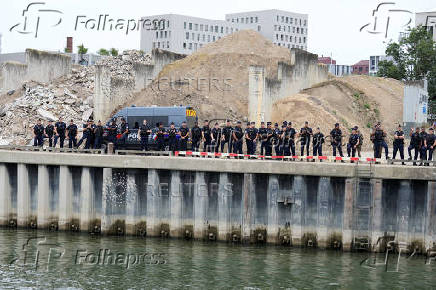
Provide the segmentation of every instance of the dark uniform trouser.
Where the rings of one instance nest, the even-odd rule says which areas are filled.
[[[427,160],[427,148],[426,146],[422,146],[420,150],[420,159],[423,160]]]
[[[199,145],[200,141],[201,140],[193,139],[192,139],[192,151],[198,151],[200,144]]]
[[[157,150],[160,151],[164,151],[165,149],[165,144],[163,136],[161,137],[159,137],[156,139],[157,143]]]
[[[48,137],[49,147],[53,147],[53,135],[50,136],[49,134],[48,136],[47,139]]]
[[[356,151],[358,149],[354,148],[354,145],[349,143],[347,145],[347,153],[348,157],[350,157],[350,152],[351,154],[351,156],[354,157],[355,157]]]
[[[103,137],[101,136],[95,136],[94,149],[101,149],[102,141]]]
[[[183,151],[187,151],[187,137],[185,138],[180,140],[180,150]]]
[[[77,147],[80,147],[84,140],[86,141],[85,144],[85,150],[86,148],[87,150],[86,145],[88,142],[88,140],[89,136],[87,135],[83,135],[79,141],[78,140]]]
[[[410,159],[412,155],[411,152],[412,148],[414,151],[414,160],[417,160],[419,151],[419,146],[416,146],[411,144],[411,145],[408,146],[408,154]]]
[[[38,135],[34,137],[34,146],[43,146],[44,139],[43,141],[43,135]]]
[[[264,151],[265,153],[266,154],[267,149],[266,149],[268,145],[267,146],[267,141],[261,141],[261,145],[260,154],[263,155],[264,155]]]
[[[252,140],[246,139],[247,153],[249,155],[253,155],[254,153],[253,146],[254,148],[254,142]]]
[[[210,145],[211,145],[211,141],[210,139],[206,139],[203,145],[203,152],[210,152],[212,151]]]
[[[220,152],[219,151],[220,143],[220,139],[213,141],[212,142],[211,146],[212,145],[214,149],[212,150],[216,153]]]
[[[173,137],[168,139],[169,143],[168,141],[169,145],[169,150],[174,152],[178,150],[178,144],[177,140],[178,141],[176,137]]]
[[[77,145],[77,140],[75,136],[73,137],[69,137],[69,148],[72,148],[73,146],[76,147]]]
[[[266,156],[272,156],[272,144],[271,144],[268,142],[266,142],[265,153]]]
[[[141,135],[140,138],[141,146],[141,150],[146,151],[148,151],[148,135]]]
[[[404,144],[395,144],[394,142],[393,147],[393,159],[395,159],[397,152],[399,152],[401,160],[402,159],[404,159]]]
[[[283,154],[283,147],[280,141],[279,144],[275,146],[275,150],[276,156],[282,156]]]
[[[305,140],[302,140],[301,145],[301,156],[305,155],[304,154],[304,149],[306,146],[306,154],[309,155],[310,153],[309,154],[310,144],[310,138],[306,138]]]
[[[343,156],[342,150],[342,146],[341,142],[337,142],[339,143],[332,143],[333,151],[333,156],[336,156],[336,151],[337,149],[339,154],[342,158]]]
[[[433,160],[433,156],[434,148],[433,149],[429,148],[427,149],[428,151],[428,160],[431,161]]]
[[[322,156],[322,146],[321,144],[319,145],[313,145],[313,156]]]
[[[232,152],[232,145],[230,140],[225,140],[221,142],[221,153],[224,153],[224,148],[226,143],[228,146],[228,151],[231,152]]]
[[[243,154],[242,148],[243,146],[243,142],[241,138],[240,140],[234,141],[233,144],[233,153],[238,154]]]
[[[55,136],[54,140],[54,144],[53,147],[57,147],[56,146],[58,139],[60,139],[60,148],[63,148],[64,145],[65,135],[58,135],[60,136]]]

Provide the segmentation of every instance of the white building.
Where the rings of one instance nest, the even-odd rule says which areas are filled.
[[[346,65],[328,64],[327,63],[328,71],[329,73],[336,76],[340,77],[350,75],[352,74],[352,66]]]
[[[372,76],[376,76],[378,72],[379,68],[379,62],[382,61],[393,61],[393,58],[390,56],[380,55],[378,56],[370,56],[369,67],[369,75]]]
[[[0,32],[0,55],[2,51],[2,35]]]
[[[307,15],[277,10],[266,10],[262,11],[231,14],[226,15],[226,20],[213,20],[195,17],[173,14],[158,15],[145,17],[142,19],[158,20],[165,24],[161,29],[156,30],[142,29],[141,34],[140,49],[146,52],[150,52],[153,48],[159,48],[178,53],[185,54],[190,54],[208,43],[216,41],[225,36],[237,31],[245,29],[252,29],[259,32],[265,37],[278,45],[293,48],[307,49]]]
[[[427,27],[428,31],[430,31],[433,35],[433,40],[436,41],[436,11],[432,12],[426,12],[416,13],[415,18],[415,26],[419,26],[419,25]]]

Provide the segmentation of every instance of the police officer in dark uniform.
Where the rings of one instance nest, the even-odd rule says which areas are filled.
[[[357,132],[356,128],[353,128],[352,131],[351,135],[349,136],[349,140],[347,146],[347,155],[349,158],[351,153],[351,157],[355,157],[356,152],[358,144],[359,144],[359,136],[357,133]]]
[[[283,130],[279,127],[278,123],[275,123],[274,126],[274,141],[275,145],[274,147],[276,156],[281,156],[283,155],[281,151],[282,147],[282,136]]]
[[[225,152],[224,151],[225,144],[227,144],[228,152],[232,152],[232,135],[233,129],[231,125],[230,120],[226,120],[226,126],[222,129],[221,146],[221,153]]]
[[[255,143],[257,136],[257,131],[254,127],[254,122],[252,123],[248,122],[247,124],[247,128],[245,130],[245,138],[247,150],[247,154],[250,155],[254,155],[255,153]]]
[[[427,160],[427,149],[425,145],[425,142],[427,138],[427,132],[425,131],[425,127],[421,127],[420,137],[421,141],[420,152],[420,159],[423,160]],[[423,163],[419,164],[422,165],[422,164]]]
[[[94,149],[101,149],[101,147],[103,140],[104,129],[102,125],[100,120],[99,120],[94,130],[95,140],[94,145]]]
[[[198,126],[198,122],[195,122],[195,124],[193,128],[191,128],[191,133],[192,147],[192,151],[199,151],[200,144],[202,136],[202,131],[200,127]]]
[[[232,136],[233,136],[233,142],[232,140],[233,146],[233,153],[238,154],[243,154],[242,148],[243,146],[243,138],[244,134],[241,126],[241,122],[239,120],[237,123],[237,126],[234,128]]]
[[[41,119],[38,119],[36,125],[35,124],[33,128],[34,138],[34,146],[38,146],[42,147],[44,142],[44,127],[41,122]]]
[[[77,125],[75,125],[73,120],[71,119],[69,124],[66,130],[67,130],[67,134],[69,142],[68,143],[68,147],[71,148],[76,148],[77,146],[77,132],[78,130]]]
[[[208,120],[204,120],[204,125],[202,129],[202,139],[204,143],[203,144],[203,152],[211,152],[211,142],[212,138],[211,135],[211,131]]]
[[[408,147],[408,150],[409,160],[412,160],[412,157],[411,150],[414,150],[414,160],[417,160],[419,151],[421,146],[420,129],[418,126],[415,130],[415,132],[413,132],[413,128],[411,128],[411,130],[409,134],[410,138],[410,143]],[[416,165],[415,162],[414,165]]]
[[[377,158],[381,158],[381,150],[383,146],[385,149],[385,156],[387,160],[388,158],[388,151],[386,146],[385,148],[385,143],[384,138],[386,137],[386,133],[384,131],[381,127],[380,123],[378,123],[375,128],[375,130],[371,135],[372,140],[373,138],[374,148],[374,157]]]
[[[53,141],[54,131],[54,127],[52,123],[52,120],[50,120],[49,119],[48,124],[45,129],[45,135],[48,139],[49,145],[49,147],[53,147]]]
[[[265,122],[261,122],[261,126],[258,130],[258,139],[260,140],[261,144],[260,155],[264,155],[265,150],[266,152],[267,140],[267,129],[265,126]]]
[[[122,144],[120,145],[125,146],[126,141],[129,133],[129,128],[128,124],[125,119],[126,118],[121,118],[120,130],[121,136],[119,139],[119,144]]]
[[[268,156],[272,156],[272,144],[274,136],[274,130],[271,126],[271,122],[267,122],[267,136],[266,147],[266,151],[265,155]]]
[[[431,126],[425,140],[424,141],[424,145],[426,149],[428,152],[428,160],[432,161],[433,157],[433,153],[436,142],[436,137],[434,133],[434,130]],[[424,165],[429,166],[429,162]]]
[[[87,147],[90,149],[94,148],[95,142],[95,132],[96,126],[93,119],[90,119],[90,123],[89,138],[87,141]]]
[[[55,131],[54,146],[52,147],[56,147],[56,145],[59,138],[60,141],[60,148],[63,148],[64,144],[66,127],[67,127],[62,117],[60,117],[58,122],[55,123]]]
[[[187,144],[189,137],[189,129],[187,126],[187,125],[186,121],[183,121],[182,124],[181,128],[179,129],[180,137],[180,150],[183,151],[187,151]]]
[[[318,127],[317,127],[314,135],[313,136],[313,156],[322,156],[322,145],[324,144],[325,140],[324,134],[320,132],[320,128]]]
[[[213,127],[211,131],[212,139],[212,143],[211,143],[214,149],[214,152],[217,153],[219,152],[220,143],[221,139],[221,133],[222,131],[217,122],[216,121],[214,128]]]
[[[337,150],[340,156],[343,157],[342,148],[342,132],[340,128],[339,127],[339,123],[335,123],[335,128],[330,132],[331,144],[333,148],[333,156],[336,156],[336,150]]]
[[[140,140],[141,146],[141,150],[144,151],[148,151],[148,141],[151,130],[150,126],[147,124],[147,120],[145,119],[144,118],[143,122],[139,128],[138,133]]]
[[[403,161],[404,157],[404,133],[401,126],[399,124],[397,132],[396,130],[394,134],[393,149],[393,159],[395,159],[397,154],[398,151],[400,155],[400,157]]]
[[[112,120],[112,122],[108,127],[108,138],[109,142],[114,144],[114,149],[116,148],[117,144],[117,132],[118,128],[115,120]]]
[[[164,151],[165,149],[165,135],[166,131],[164,127],[162,122],[160,122],[156,134],[157,150],[160,151]]]
[[[258,130],[255,126],[255,122],[251,122],[251,127],[253,131],[251,134],[250,138],[254,141],[253,142],[252,154],[256,154],[257,145],[258,139]]]
[[[173,152],[178,151],[178,137],[179,133],[175,126],[174,122],[171,122],[170,127],[168,130],[168,138],[169,150]]]
[[[309,150],[310,146],[310,141],[312,134],[313,136],[312,127],[311,129],[308,125],[308,121],[305,121],[305,123],[304,127],[300,129],[300,135],[301,155],[304,156],[304,149],[306,146],[306,154],[308,155],[310,154]]]
[[[88,120],[87,123],[83,124],[83,127],[82,136],[78,143],[77,144],[77,148],[78,146],[79,148],[85,139],[85,145],[84,149],[89,149],[89,142],[91,126],[90,120]]]
[[[292,123],[290,120],[288,123],[287,121],[287,126],[285,130],[285,134],[284,134],[287,138],[286,142],[284,142],[284,150],[286,150],[285,156],[295,156],[296,153],[295,148],[295,138],[297,134],[296,130],[292,127]]]

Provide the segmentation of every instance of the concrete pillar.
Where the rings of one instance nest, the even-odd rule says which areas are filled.
[[[159,187],[159,178],[158,171],[153,169],[148,170],[147,194],[147,222],[146,220],[147,234],[149,236],[160,236],[160,230],[158,226],[159,222],[158,218],[159,200],[160,196]]]
[[[318,215],[316,233],[317,231],[317,246],[322,249],[328,248],[329,223],[330,219],[329,207],[329,203],[332,195],[332,190],[329,177],[320,177],[318,187],[317,212]]]
[[[12,206],[11,205],[11,195],[10,178],[8,170],[6,164],[0,164],[0,226],[5,226],[9,224],[9,222],[11,211]]]
[[[397,236],[398,242],[404,242],[409,244],[409,224],[411,212],[411,202],[412,190],[410,181],[402,180],[400,182],[400,186],[398,194],[397,209],[398,209],[397,218]]]
[[[427,189],[426,208],[425,231],[425,250],[431,249],[436,242],[434,239],[435,228],[436,222],[436,217],[435,213],[436,209],[436,182],[430,181],[429,180]]]
[[[377,242],[378,238],[383,236],[382,227],[382,211],[383,213],[382,204],[382,179],[371,179],[372,195],[373,202],[372,205],[372,227],[371,240],[372,250],[378,252],[380,251],[380,242],[378,245]]]
[[[49,173],[47,165],[38,165],[38,176],[37,199],[37,223],[38,229],[47,229],[49,226],[50,209],[49,190]]]
[[[302,246],[303,230],[304,224],[304,220],[303,218],[305,209],[306,193],[307,193],[306,186],[303,176],[294,176],[293,188],[294,204],[292,205],[291,214],[291,227],[292,245],[297,246]]]
[[[278,202],[277,202],[279,191],[279,184],[277,175],[269,175],[268,179],[267,200],[268,223],[267,224],[267,243],[278,244],[279,240],[279,236],[278,213]]]
[[[59,181],[59,230],[70,230],[71,226],[73,211],[73,195],[72,172],[68,166],[60,166]]]
[[[207,218],[208,196],[208,186],[205,179],[205,172],[195,172],[195,182],[193,203],[194,213],[194,223],[193,227],[194,233],[194,239],[201,239],[206,238],[207,230]]]
[[[182,210],[183,194],[181,186],[181,182],[180,171],[173,170],[171,171],[170,192],[170,221],[169,225],[170,229],[170,237],[182,237],[183,233],[182,220]]]
[[[91,231],[91,224],[95,217],[94,182],[91,172],[91,169],[87,167],[82,167],[81,183],[80,206],[80,230],[83,232],[87,232]]]
[[[109,233],[112,223],[112,203],[110,195],[113,189],[113,183],[112,168],[103,168],[103,174],[102,197],[102,206],[101,229],[101,233],[105,234]]]
[[[30,200],[30,189],[29,176],[28,169],[26,164],[17,164],[17,225],[20,227],[28,227],[30,220],[31,209]]]
[[[345,187],[344,208],[343,221],[342,242],[344,251],[351,251],[352,244],[353,240],[353,210],[355,194],[355,186],[356,180],[352,178],[345,179]]]
[[[255,176],[252,174],[244,174],[243,191],[243,197],[242,204],[243,202],[242,234],[242,242],[250,242],[251,238],[252,227],[254,219],[255,209],[255,183],[254,185],[255,180]]]
[[[136,218],[138,210],[138,195],[135,177],[135,171],[131,170],[128,170],[127,175],[126,199],[126,217],[125,221],[126,229],[126,234],[132,235],[136,233]]]
[[[229,181],[230,177],[228,173],[220,173],[219,181],[218,198],[218,240],[222,241],[226,241],[230,240],[231,232],[230,213],[231,215],[231,206],[233,191],[232,186]]]

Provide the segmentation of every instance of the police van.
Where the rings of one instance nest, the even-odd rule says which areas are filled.
[[[104,135],[104,144],[106,145],[109,141],[107,137],[108,132],[107,128],[114,120],[118,127],[117,136],[117,140],[122,137],[120,130],[121,119],[124,118],[128,124],[129,132],[125,143],[117,143],[118,149],[141,150],[140,137],[137,133],[145,118],[153,133],[149,135],[149,150],[155,150],[157,145],[154,137],[159,123],[163,123],[164,128],[168,129],[173,121],[176,128],[180,128],[183,121],[186,121],[188,128],[192,128],[198,119],[197,112],[194,108],[186,106],[160,107],[155,106],[149,107],[139,107],[133,106],[124,108],[119,111],[107,122]],[[167,143],[167,135],[165,140]]]

